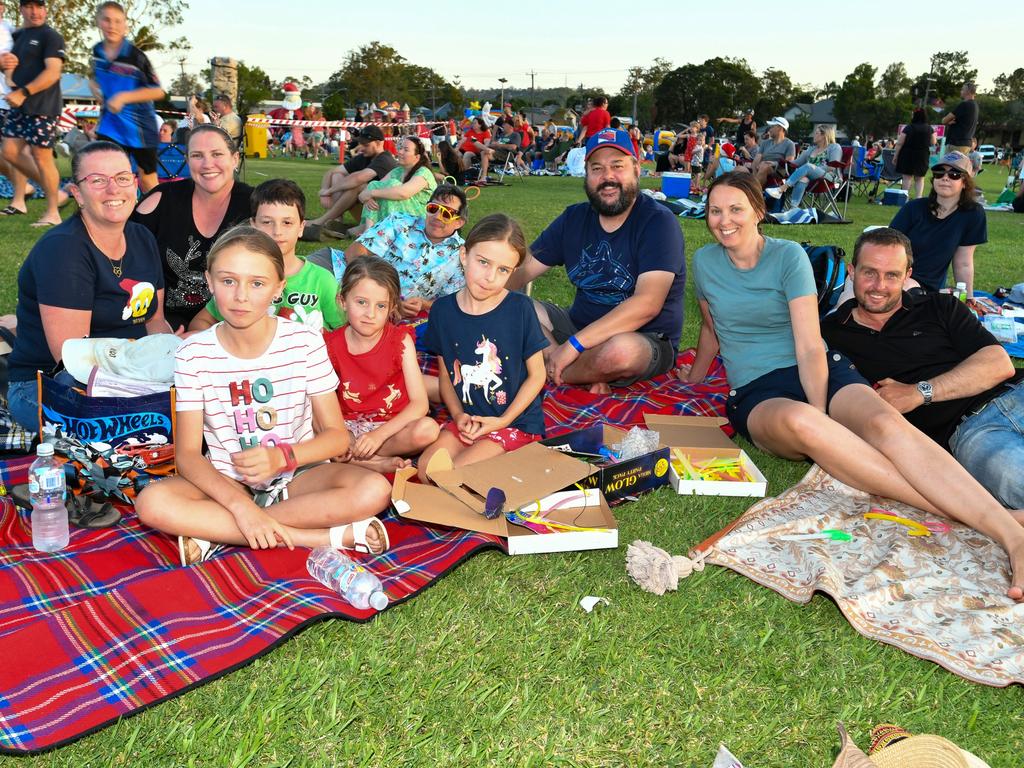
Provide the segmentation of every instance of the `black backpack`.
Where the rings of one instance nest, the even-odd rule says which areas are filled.
[[[846,278],[845,251],[841,247],[832,245],[818,246],[805,242],[800,244],[806,252],[812,266],[818,299],[819,317],[823,317],[834,308],[842,292]]]

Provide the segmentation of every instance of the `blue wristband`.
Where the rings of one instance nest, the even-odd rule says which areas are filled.
[[[578,340],[574,334],[568,338],[568,342],[577,352],[581,353],[586,351],[586,347],[583,346]]]

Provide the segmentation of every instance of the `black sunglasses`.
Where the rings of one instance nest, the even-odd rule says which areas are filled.
[[[947,176],[954,181],[962,179],[966,173],[962,171],[954,169],[933,169],[932,174],[932,179],[941,179]]]

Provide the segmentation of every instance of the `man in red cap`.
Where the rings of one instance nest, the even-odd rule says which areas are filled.
[[[577,291],[573,305],[568,309],[546,302],[534,301],[542,328],[553,345],[544,351],[548,376],[556,384],[587,384],[595,392],[607,392],[611,386],[623,386],[670,371],[674,365],[683,321],[685,273],[685,249],[682,231],[674,214],[646,195],[638,195],[640,167],[627,132],[610,128],[596,132],[587,142],[584,188],[589,201],[568,207],[531,245],[531,255],[511,278],[521,288],[553,266],[562,265]]]

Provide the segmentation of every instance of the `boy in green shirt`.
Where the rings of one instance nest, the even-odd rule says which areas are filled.
[[[329,270],[300,258],[294,251],[304,226],[305,195],[295,182],[285,179],[271,179],[261,184],[253,191],[251,199],[251,225],[273,238],[283,252],[286,281],[284,290],[273,306],[277,315],[288,318],[317,330],[333,330],[344,325],[346,318],[336,299],[338,283]],[[188,331],[193,332],[205,329],[223,320],[212,298],[190,323]]]

